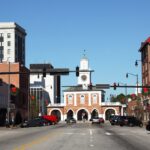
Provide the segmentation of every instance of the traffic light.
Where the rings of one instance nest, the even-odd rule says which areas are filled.
[[[0,77],[0,86],[2,86],[3,82],[3,81]]]
[[[46,77],[46,67],[44,67],[43,70],[43,77]]]
[[[89,84],[89,88],[91,91],[93,86],[92,83]]]
[[[115,82],[113,85],[114,86],[114,90],[116,90],[116,86],[117,86]]]
[[[78,78],[79,74],[79,67],[77,65],[76,70],[76,75]]]

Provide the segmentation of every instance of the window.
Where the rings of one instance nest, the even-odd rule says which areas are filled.
[[[68,95],[68,104],[73,104],[73,96],[72,95]]]
[[[93,104],[97,104],[97,95],[95,93],[93,96]]]
[[[84,104],[85,102],[85,97],[86,96],[82,95],[80,97],[80,104]]]
[[[7,51],[7,54],[10,54],[11,52],[11,50],[9,48]]]
[[[7,43],[7,46],[11,46],[11,42],[9,40]]]
[[[7,33],[7,38],[11,38],[11,34],[9,33]]]

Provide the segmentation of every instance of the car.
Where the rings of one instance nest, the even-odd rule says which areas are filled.
[[[46,120],[40,117],[39,118],[35,118],[31,120],[23,122],[20,127],[24,128],[25,127],[37,127],[49,125],[49,122]]]
[[[72,118],[69,118],[65,119],[66,123],[76,123],[76,119]]]
[[[142,121],[135,117],[128,117],[127,121],[127,125],[132,126],[136,126],[143,127],[143,125]]]
[[[58,119],[57,116],[53,115],[44,115],[40,117],[49,121],[53,124],[57,124],[58,123]]]
[[[104,119],[101,117],[100,116],[99,121],[100,123],[104,123]]]
[[[92,120],[92,124],[97,124],[95,123],[100,124],[100,118],[98,117],[94,117],[90,120]]]
[[[120,117],[119,115],[113,115],[109,120],[111,125],[118,125],[118,121]]]
[[[144,127],[143,126],[143,125],[142,121],[137,118],[133,116],[124,116],[120,122],[120,126],[124,126],[124,125],[133,127],[134,126]]]

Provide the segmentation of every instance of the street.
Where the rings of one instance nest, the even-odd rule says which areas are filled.
[[[40,149],[47,150],[92,150],[100,150],[98,149],[105,150],[150,150],[150,134],[146,131],[144,127],[143,128],[135,127],[129,127],[111,126],[108,122],[100,125],[88,123],[81,123],[83,122],[75,124],[70,124],[60,123],[57,125],[48,126],[44,127],[24,128],[16,128],[12,129],[2,128],[0,130],[0,150],[42,150]]]

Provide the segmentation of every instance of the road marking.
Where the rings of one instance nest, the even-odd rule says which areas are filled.
[[[69,133],[63,133],[66,134],[70,135],[75,134],[86,135],[86,133],[73,133],[69,132],[71,133],[67,132]]]
[[[93,135],[93,133],[91,129],[89,129],[90,131],[90,135]]]
[[[28,148],[34,147],[33,146],[44,142],[49,140],[50,137],[55,137],[59,135],[60,134],[62,133],[60,132],[58,133],[50,133],[46,135],[36,139],[32,141],[25,144],[20,145],[20,146],[13,149],[14,150],[26,150]]]
[[[94,147],[94,145],[92,144],[89,145],[92,147]]]
[[[111,135],[113,134],[109,132],[105,132],[106,135]]]

